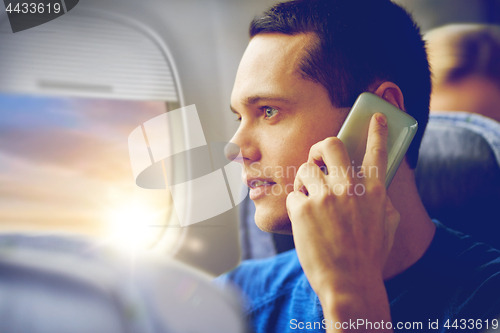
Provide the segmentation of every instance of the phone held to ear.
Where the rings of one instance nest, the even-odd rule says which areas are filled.
[[[388,188],[417,131],[418,123],[414,118],[376,95],[369,93],[362,93],[355,102],[337,136],[344,144],[351,160],[356,171],[361,170],[362,161],[365,154],[370,120],[375,113],[381,113],[385,115],[387,119],[388,133],[387,145],[388,161],[385,184],[386,188]],[[365,174],[370,172],[370,170],[364,170]]]

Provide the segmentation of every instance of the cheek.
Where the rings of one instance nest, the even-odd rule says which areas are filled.
[[[273,163],[276,167],[276,176],[281,182],[283,187],[290,184],[293,185],[295,178],[295,176],[300,166],[307,161],[310,149],[313,143],[309,138],[303,138],[296,136],[294,136],[288,140],[280,140],[280,148],[281,154],[275,154]],[[286,187],[286,193],[293,191],[293,186]]]
[[[272,166],[275,180],[280,182],[283,187],[293,183],[299,167],[307,161],[311,146],[318,142],[336,134],[335,120],[331,113],[326,115],[314,116],[309,112],[306,117],[295,117],[293,122],[289,122],[286,127],[281,127],[274,132],[261,137],[260,143],[265,151],[263,156],[267,156],[266,161],[263,160],[263,166]],[[293,187],[287,186],[286,192],[293,190]]]

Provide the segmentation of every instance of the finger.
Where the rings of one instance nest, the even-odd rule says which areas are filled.
[[[386,204],[386,218],[385,216],[386,223],[387,241],[387,245],[388,253],[392,249],[394,242],[395,235],[401,218],[400,213],[396,210],[391,201],[389,197],[387,197]]]
[[[337,168],[336,174],[348,177],[349,171],[351,164],[347,151],[341,140],[336,137],[330,137],[317,143],[311,147],[309,154],[308,162],[313,163],[321,167],[325,165],[328,170],[328,174],[332,174],[333,169]]]
[[[362,165],[362,168],[365,172],[367,177],[373,177],[378,175],[378,178],[384,183],[387,170],[387,165],[388,163],[387,158],[388,154],[387,149],[387,142],[388,130],[386,117],[380,113],[376,113],[371,119],[369,129],[366,150]],[[377,172],[372,174],[370,167],[376,167]]]
[[[286,199],[286,206],[288,215],[290,219],[291,222],[295,216],[297,209],[299,209],[304,201],[307,200],[307,196],[303,193],[299,191],[296,191],[289,193]]]
[[[307,191],[308,195],[319,193],[324,182],[324,175],[320,168],[316,164],[310,163],[303,163],[299,169],[295,178],[294,185],[294,191],[301,191],[304,186]]]
[[[391,228],[394,233],[399,224],[400,220],[400,214],[395,208],[392,204],[392,203],[389,197],[387,195],[386,206],[386,219],[390,225]]]

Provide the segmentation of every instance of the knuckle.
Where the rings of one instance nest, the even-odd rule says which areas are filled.
[[[307,163],[304,163],[299,167],[297,175],[300,177],[304,177],[307,176],[309,168],[310,168],[310,163],[306,162]]]
[[[306,163],[302,163],[304,164],[301,164],[298,170],[298,173],[300,176],[301,172],[302,172],[308,168],[308,164]]]
[[[289,193],[286,199],[286,207],[289,211],[293,211],[294,210],[295,202],[295,194],[296,193],[293,192]]]
[[[312,145],[310,151],[313,151],[318,150],[322,142],[321,140],[320,142],[316,142],[316,143]]]
[[[293,184],[294,190],[294,191],[301,186],[302,182],[299,174],[298,173],[295,179]],[[289,195],[293,193],[292,191]]]
[[[370,186],[369,191],[372,195],[381,197],[386,194],[384,193],[386,192],[385,185],[381,180],[377,179],[378,180],[374,180]]]
[[[338,147],[343,145],[343,143],[339,138],[335,137],[329,137],[324,140],[323,141],[324,144],[329,147]]]
[[[295,212],[300,206],[300,200],[298,200],[297,195],[295,192],[290,192],[292,193],[289,193],[286,199],[286,205],[287,209],[291,212]]]

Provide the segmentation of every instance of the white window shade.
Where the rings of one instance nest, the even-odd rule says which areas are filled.
[[[18,33],[0,33],[0,91],[18,93],[60,95],[136,100],[159,100],[182,104],[181,94],[173,65],[165,47],[151,35],[126,20],[84,10],[77,9],[43,25]]]
[[[0,175],[0,193],[0,228],[13,228],[17,230],[67,230],[100,236],[110,229],[111,237],[139,238],[134,228],[139,227],[141,231],[147,215],[155,216],[153,222],[147,222],[146,241],[165,253],[173,253],[182,242],[185,232],[177,224],[169,192],[137,191],[132,172],[125,167],[130,163],[127,146],[127,137],[134,128],[161,113],[175,109],[184,104],[175,65],[165,44],[155,33],[133,19],[112,13],[87,9],[77,6],[71,12],[40,26],[16,33],[11,33],[6,17],[0,24],[0,116]],[[38,189],[40,193],[34,199],[29,195]],[[184,142],[185,137],[175,137],[176,142]],[[115,229],[126,232],[116,236]],[[4,206],[9,208],[8,214],[1,210]],[[9,182],[11,193],[5,190]]]

